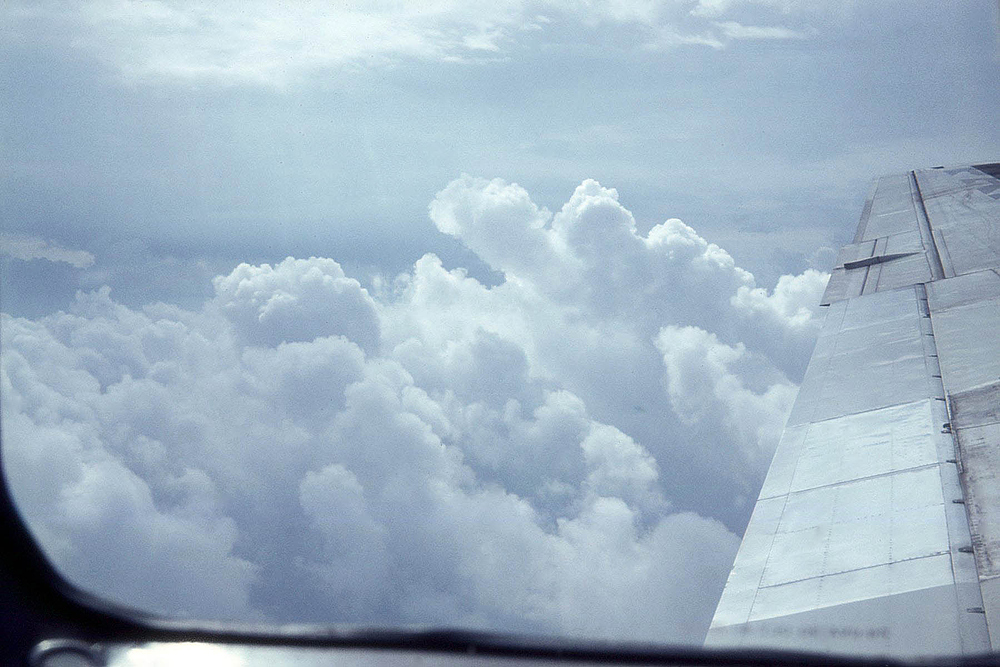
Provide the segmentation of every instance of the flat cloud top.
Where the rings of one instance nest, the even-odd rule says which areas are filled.
[[[16,499],[47,553],[74,582],[114,599],[169,615],[287,621],[415,623],[664,642],[701,642],[738,545],[736,529],[763,476],[818,328],[816,304],[827,276],[811,270],[764,290],[726,252],[674,218],[641,235],[615,190],[586,179],[556,214],[543,209],[517,184],[463,176],[442,189],[429,206],[431,219],[505,277],[490,287],[426,254],[405,273],[365,289],[330,258],[287,259],[273,266],[243,264],[214,280],[214,296],[195,310],[159,303],[133,309],[116,302],[107,287],[79,294],[70,310],[34,320],[3,315],[2,402],[6,458]]]
[[[0,233],[0,255],[5,255],[17,259],[27,261],[41,259],[53,262],[63,262],[77,268],[87,268],[94,265],[95,259],[93,255],[87,251],[62,248],[39,237],[4,233]]]

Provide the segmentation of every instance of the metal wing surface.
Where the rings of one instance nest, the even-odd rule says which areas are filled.
[[[926,655],[983,653],[1000,647],[1000,179],[1000,164],[928,169],[878,179],[865,205],[854,242],[842,248],[821,304],[826,307],[825,322],[705,641],[710,646],[761,646],[859,654]]]

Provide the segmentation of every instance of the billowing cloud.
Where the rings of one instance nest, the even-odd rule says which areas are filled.
[[[52,262],[64,262],[78,268],[87,268],[93,265],[95,261],[94,255],[86,251],[62,248],[39,237],[0,233],[0,255],[5,255],[17,259],[26,261],[40,259]]]
[[[741,447],[748,460],[758,465],[769,462],[784,422],[795,398],[796,389],[791,383],[779,381],[771,383],[763,391],[755,391],[745,386],[743,378],[733,369],[749,355],[743,343],[732,346],[721,343],[716,336],[696,327],[666,326],[660,332],[655,343],[663,355],[667,393],[675,412],[681,420],[690,424],[716,422],[724,426],[727,441]]]
[[[754,326],[748,335],[776,364],[792,378],[798,379],[800,371],[808,361],[815,340],[819,333],[820,320],[815,316],[818,300],[825,288],[830,274],[807,268],[802,274],[781,276],[772,292],[756,287],[740,286],[730,302],[737,312]]]
[[[3,315],[2,384],[5,456],[18,502],[43,547],[70,579],[115,599],[173,615],[385,624],[416,623],[657,641],[700,642],[734,555],[747,498],[760,483],[805,360],[786,356],[774,339],[808,349],[825,276],[814,271],[782,278],[772,291],[762,290],[729,254],[674,218],[641,233],[615,190],[587,179],[556,214],[543,209],[518,185],[464,176],[447,185],[430,204],[430,218],[504,277],[491,287],[427,254],[403,274],[363,287],[330,258],[288,259],[273,266],[242,264],[213,281],[215,294],[196,311],[160,303],[132,309],[116,302],[107,288],[79,293],[72,307],[34,321]]]
[[[281,342],[308,341],[324,335],[343,335],[356,342],[367,351],[377,350],[379,343],[379,328],[372,300],[357,280],[346,277],[340,266],[334,260],[313,258],[306,260],[287,259],[273,268],[269,265],[253,266],[242,264],[227,276],[218,276],[214,282],[216,296],[215,303],[234,325],[236,331],[246,342],[273,346]]]

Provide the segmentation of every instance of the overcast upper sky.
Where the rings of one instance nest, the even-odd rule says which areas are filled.
[[[520,0],[396,2],[348,3],[7,2],[0,41],[2,386],[4,454],[18,501],[47,553],[72,580],[119,601],[177,616],[437,625],[686,643],[701,642],[821,324],[819,301],[836,248],[850,240],[872,177],[909,168],[1000,160],[996,2],[830,2],[811,0]]]

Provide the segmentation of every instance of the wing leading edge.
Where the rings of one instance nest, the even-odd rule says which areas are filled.
[[[822,302],[827,309],[824,325],[705,641],[710,646],[762,646],[857,654],[928,655],[983,653],[1000,644],[1000,179],[1000,164],[950,169],[928,169],[878,179],[866,203],[855,239],[841,250]]]

